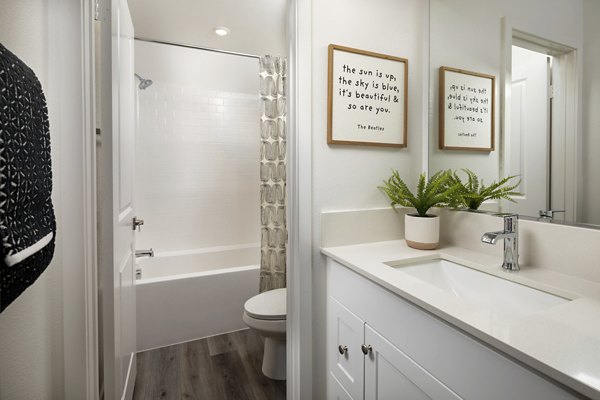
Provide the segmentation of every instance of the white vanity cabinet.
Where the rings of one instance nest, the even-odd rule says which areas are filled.
[[[540,375],[497,352],[409,302],[336,262],[328,257],[327,266],[327,339],[328,399],[372,400],[410,399],[535,400],[573,399],[577,396]]]
[[[330,379],[331,391],[328,399],[365,399],[374,400],[397,399],[400,392],[403,398],[414,400],[431,399],[456,400],[460,398],[371,327],[343,306],[333,297],[328,297],[329,338],[328,349],[337,348],[337,353],[331,352],[334,358],[330,364]]]

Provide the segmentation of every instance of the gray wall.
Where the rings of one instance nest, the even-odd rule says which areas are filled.
[[[600,16],[600,0],[583,0],[583,29],[584,33],[583,50],[583,98],[582,105],[583,123],[582,158],[582,187],[581,191],[582,201],[581,220],[587,223],[600,224],[600,115],[600,67],[600,26],[597,21]]]

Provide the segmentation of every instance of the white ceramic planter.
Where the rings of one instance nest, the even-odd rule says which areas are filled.
[[[405,219],[405,239],[408,246],[414,248],[424,250],[431,250],[437,248],[439,244],[439,216],[428,214],[428,217],[420,217],[416,214],[406,214]]]

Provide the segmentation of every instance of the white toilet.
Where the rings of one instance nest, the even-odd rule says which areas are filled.
[[[286,289],[282,288],[261,293],[247,300],[244,306],[243,320],[250,328],[254,329],[265,338],[265,342],[262,369],[264,375],[272,379],[279,380],[286,380]]]

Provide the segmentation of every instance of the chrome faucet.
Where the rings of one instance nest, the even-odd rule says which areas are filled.
[[[154,251],[151,247],[149,250],[136,250],[135,253],[135,257],[137,258],[145,256],[152,257],[154,257]]]
[[[518,262],[518,215],[514,214],[504,216],[504,231],[488,232],[484,233],[481,239],[482,243],[492,244],[496,244],[497,241],[503,239],[504,241],[504,258],[502,266],[503,269],[509,271],[516,271],[520,270]]]
[[[565,213],[565,210],[539,210],[539,219],[549,220],[553,220],[554,218],[554,214],[557,213]]]

